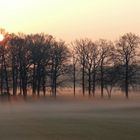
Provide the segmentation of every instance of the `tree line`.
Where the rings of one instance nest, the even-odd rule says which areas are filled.
[[[111,94],[114,88],[121,90],[125,93],[126,98],[130,97],[129,96],[129,90],[132,89],[139,90],[140,70],[140,37],[132,33],[128,33],[122,36],[116,41],[114,42],[102,39],[95,41],[87,38],[78,40],[68,44],[61,40],[57,41],[53,36],[44,34],[45,33],[27,35],[22,33],[16,34],[9,34],[5,32],[5,30],[1,29],[1,32],[4,36],[4,40],[0,42],[0,92],[1,96],[11,96],[22,95],[25,97],[28,95],[38,96],[42,95],[46,96],[48,89],[51,91],[51,95],[55,97],[57,96],[57,87],[72,87],[74,96],[76,95],[76,88],[81,87],[82,91],[81,95],[85,96],[87,92],[89,96],[95,96],[97,88],[100,88],[101,92],[101,97],[105,97],[104,96],[105,89],[108,94],[108,97],[111,98]]]

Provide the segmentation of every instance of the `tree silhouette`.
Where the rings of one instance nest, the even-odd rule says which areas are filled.
[[[131,33],[126,33],[128,34],[123,35],[116,44],[117,48],[117,54],[118,58],[117,56],[119,63],[120,61],[120,65],[122,65],[123,69],[122,76],[124,83],[124,88],[126,97],[127,99],[129,95],[128,95],[130,83],[131,78],[135,75],[131,74],[133,73],[133,69],[136,67],[130,67],[136,63],[137,49],[139,45],[140,38],[136,35]]]
[[[113,46],[112,42],[105,40],[101,39],[101,41],[100,39],[98,43],[99,49],[100,55],[99,53],[100,57],[100,66],[99,64],[100,72],[100,78],[101,92],[101,97],[105,96],[104,95],[104,91],[105,77],[105,67],[109,65],[111,60],[111,56],[110,51],[111,50]]]
[[[51,82],[52,95],[56,97],[57,89],[57,88],[59,85],[62,81],[61,82],[59,81],[58,81],[61,76],[65,74],[67,67],[68,59],[69,55],[69,51],[66,46],[65,43],[66,42],[60,41],[58,42],[54,42],[51,52],[51,58],[50,65],[51,63],[50,67],[51,66],[50,72]]]
[[[104,88],[106,90],[110,99],[114,86],[123,89],[127,98],[128,98],[130,86],[133,90],[137,85],[139,88],[139,75],[140,71],[139,60],[139,49],[140,39],[137,35],[130,33],[125,34],[117,41],[113,45],[113,42],[101,39],[97,42],[93,42],[92,40],[87,38],[74,41],[71,45],[72,49],[63,41],[58,41],[50,35],[42,34],[44,33],[26,35],[22,33],[17,34],[11,34],[7,33],[4,29],[0,29],[0,31],[4,36],[3,40],[0,43],[0,87],[1,95],[22,95],[25,97],[29,94],[30,88],[32,91],[32,95],[35,96],[46,95],[46,91],[51,89],[52,96],[56,97],[58,87],[73,87],[73,92],[75,97],[76,92],[76,88],[82,83],[82,93],[84,97],[87,90],[89,96],[95,95],[96,88],[100,85],[101,89],[101,97],[105,96],[104,95]]]

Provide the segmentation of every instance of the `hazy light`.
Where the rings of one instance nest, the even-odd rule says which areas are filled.
[[[44,32],[53,35],[58,38],[61,38],[67,41],[71,41],[77,38],[88,37],[94,39],[104,38],[111,39],[117,39],[121,35],[127,32],[133,32],[140,35],[140,30],[139,26],[140,24],[140,20],[139,16],[140,14],[140,10],[139,6],[140,4],[140,0],[0,0],[1,4],[0,13],[1,20],[0,23],[0,27],[5,28],[9,32],[20,32],[29,33]]]
[[[4,37],[1,33],[0,36],[0,41],[3,41]]]

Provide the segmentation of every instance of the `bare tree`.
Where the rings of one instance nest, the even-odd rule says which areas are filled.
[[[72,72],[73,86],[73,93],[75,97],[76,94],[76,69],[77,61],[78,59],[76,53],[75,46],[72,42],[71,44],[72,50],[71,51],[72,63],[71,67],[72,65]],[[70,69],[71,71],[71,68]]]
[[[91,45],[91,40],[87,39],[80,39],[82,40],[77,40],[74,42],[76,53],[78,57],[78,60],[82,70],[82,92],[84,97],[85,95],[85,86],[86,88],[85,81],[86,83],[85,79],[86,75],[85,76],[86,72],[85,74],[86,70],[86,59],[87,55],[86,57],[87,54],[86,53],[87,47],[90,43]]]
[[[13,95],[16,95],[17,89],[17,85],[19,85],[20,94],[23,94],[25,98],[27,95],[28,78],[28,73],[30,65],[30,52],[29,50],[27,36],[21,33],[17,35],[13,35],[9,43],[10,44],[10,48],[11,54],[10,52],[12,63],[11,61],[12,68],[13,90]]]
[[[69,55],[69,51],[67,47],[66,46],[65,42],[61,41],[57,42],[55,41],[52,48],[51,53],[51,58],[50,65],[51,67],[50,72],[51,82],[52,96],[56,97],[57,92],[57,88],[59,84],[63,82],[63,79],[62,81],[58,81],[62,75],[63,76],[65,74],[67,67]]]
[[[9,97],[10,93],[9,85],[8,72],[8,61],[7,63],[8,59],[7,60],[8,56],[8,49],[7,44],[9,40],[9,35],[4,29],[0,29],[0,33],[3,34],[4,38],[3,39],[0,43],[1,43],[0,46],[0,51],[1,65],[1,94],[7,94]],[[7,89],[6,90],[6,91],[3,90]]]
[[[91,95],[91,90],[94,96],[95,93],[95,89],[96,79],[96,73],[97,67],[99,64],[99,52],[96,44],[94,43],[90,40],[89,41],[89,42],[86,47],[85,50],[85,62],[86,62],[85,66],[85,70],[87,74],[88,78],[88,92],[90,97]]]
[[[9,50],[10,56],[11,62],[10,60],[11,65],[12,77],[12,87],[14,97],[16,94],[17,96],[18,81],[19,68],[18,57],[18,44],[19,46],[18,41],[18,36],[14,34],[11,34],[11,38],[8,45],[9,45]]]
[[[104,80],[104,86],[107,92],[109,100],[111,97],[112,91],[115,86],[117,86],[117,82],[119,81],[119,77],[118,79],[120,72],[119,68],[120,68],[117,62],[116,50],[114,45],[112,43],[112,46],[110,46],[110,50],[109,55],[110,59],[109,61],[109,65],[105,66],[105,72],[104,77],[105,75]]]
[[[31,52],[31,57],[32,73],[31,79],[32,83],[32,91],[33,95],[35,95],[37,91],[38,96],[40,95],[40,91],[42,86],[44,97],[46,93],[46,85],[47,69],[50,60],[51,44],[53,37],[48,35],[40,34],[34,34],[36,35],[32,35],[28,36],[30,52]]]
[[[136,63],[137,55],[137,49],[140,43],[140,39],[137,35],[130,33],[126,33],[128,34],[123,35],[116,44],[117,50],[118,62],[119,62],[121,66],[122,64],[123,70],[124,70],[122,74],[123,74],[122,78],[123,78],[122,80],[124,81],[124,85],[125,95],[127,99],[130,96],[128,95],[129,91],[130,81],[131,79],[134,75],[132,73],[133,70],[131,70],[135,67],[131,68],[133,67],[130,67]]]
[[[101,97],[105,96],[104,95],[104,90],[105,76],[105,67],[109,65],[110,63],[111,57],[110,59],[111,54],[110,56],[110,51],[113,45],[114,44],[110,41],[105,40],[101,39],[102,40],[99,40],[98,44],[100,51],[100,55],[99,53],[100,57],[100,66],[99,64],[100,72],[100,78],[101,92]]]
[[[91,42],[91,43],[87,48],[87,53],[88,51],[86,59],[87,63],[86,61],[87,66],[88,74],[89,79],[88,77],[89,87],[88,85],[89,89],[88,87],[89,93],[90,96],[91,92],[91,87],[92,89],[93,96],[95,95],[96,83],[96,73],[100,62],[99,51],[98,47],[95,43]],[[92,83],[92,88],[91,86]]]

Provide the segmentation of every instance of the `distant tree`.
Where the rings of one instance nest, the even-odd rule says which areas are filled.
[[[111,62],[111,57],[110,50],[112,49],[113,45],[114,44],[110,41],[104,40],[102,39],[98,41],[99,50],[100,54],[99,53],[100,57],[100,66],[99,64],[100,72],[100,78],[101,92],[101,97],[105,96],[104,95],[105,78],[105,67],[109,65]]]
[[[68,57],[69,59],[69,51],[65,43],[66,42],[61,41],[57,42],[55,41],[51,50],[51,54],[50,67],[51,67],[50,70],[51,87],[52,91],[52,96],[56,97],[57,91],[57,87],[60,86],[58,85],[64,81],[62,80],[63,81],[58,81],[62,75],[63,76],[66,73],[67,69],[68,59],[69,61]]]
[[[28,81],[28,77],[30,65],[30,52],[28,44],[27,36],[25,34],[21,33],[20,33],[17,35],[12,34],[9,43],[10,48],[9,46],[11,60],[12,72],[13,91],[13,95],[16,95],[17,91],[17,84],[19,87],[19,94],[24,95],[25,98],[27,95]]]
[[[106,89],[108,96],[109,100],[111,97],[113,88],[118,85],[117,84],[117,83],[119,79],[118,77],[119,77],[118,67],[114,65],[115,66],[112,66],[106,67],[105,73],[104,88]]]
[[[94,43],[92,43],[92,45],[91,49],[89,49],[92,61],[92,89],[93,97],[95,95],[96,81],[97,70],[99,66],[100,60],[99,54],[99,50],[98,46]]]
[[[53,37],[48,35],[40,34],[34,34],[36,35],[32,35],[28,36],[30,52],[31,52],[31,56],[32,74],[31,73],[32,91],[33,95],[36,95],[36,91],[38,96],[40,95],[40,93],[41,88],[42,86],[44,97],[46,93],[46,86],[47,70],[48,72],[47,68],[50,60],[51,47],[51,43],[53,39]]]
[[[129,94],[129,90],[130,82],[131,80],[134,75],[133,76],[133,71],[135,67],[130,67],[133,66],[134,66],[135,62],[136,64],[137,54],[137,48],[138,48],[140,43],[140,39],[139,36],[136,35],[131,33],[128,33],[124,35],[117,41],[117,44],[116,42],[118,61],[123,68],[122,76],[124,83],[124,87],[126,99],[127,98],[129,97],[128,92]]]
[[[94,96],[95,92],[95,88],[96,78],[96,71],[99,64],[99,51],[96,44],[94,43],[90,40],[89,41],[89,42],[86,47],[85,50],[85,64],[86,62],[85,66],[85,70],[87,74],[88,78],[88,91],[90,97],[91,95],[91,90]]]
[[[76,40],[74,43],[77,56],[79,64],[80,64],[82,71],[82,90],[83,96],[85,96],[86,84],[85,86],[86,78],[85,80],[86,76],[85,74],[86,70],[86,59],[87,55],[86,57],[87,45],[88,47],[90,43],[91,45],[91,40],[87,39],[83,39],[79,40]]]
[[[74,89],[73,93],[74,91],[74,97],[76,94],[76,65],[77,61],[74,53],[72,54],[73,60],[73,91]]]
[[[17,95],[18,82],[19,68],[18,52],[18,47],[20,44],[18,43],[18,39],[19,39],[17,35],[13,34],[11,34],[11,38],[8,45],[9,45],[9,54],[11,61],[10,60],[11,65],[12,77],[12,87],[14,97],[16,95]]]
[[[28,44],[27,40],[28,41],[25,35],[21,36],[18,37],[20,37],[19,40],[18,39],[20,45],[18,49],[19,49],[18,52],[19,67],[20,75],[20,83],[22,91],[20,91],[20,94],[24,93],[23,94],[26,98],[27,94],[28,78],[29,69],[30,67],[30,55],[31,57],[29,49],[27,42]]]
[[[72,42],[70,47],[73,49],[70,49],[71,56],[72,58],[71,57],[72,61],[72,64],[70,66],[72,66],[72,70],[71,67],[69,67],[69,72],[71,73],[70,71],[72,71],[72,77],[73,81],[72,80],[73,84],[73,93],[75,97],[76,93],[76,72],[77,68],[76,68],[78,60],[75,48],[75,44],[73,43]]]
[[[0,43],[0,56],[1,72],[1,94],[5,94],[10,95],[9,83],[8,70],[8,64],[7,59],[8,55],[7,57],[8,53],[7,43],[9,40],[9,35],[4,29],[0,29],[0,33],[5,37],[3,39]],[[6,88],[6,92],[5,90]]]
[[[90,97],[91,95],[91,90],[92,80],[92,76],[93,62],[93,47],[94,45],[91,40],[88,40],[87,45],[86,43],[85,54],[85,71],[88,77],[88,93]]]

